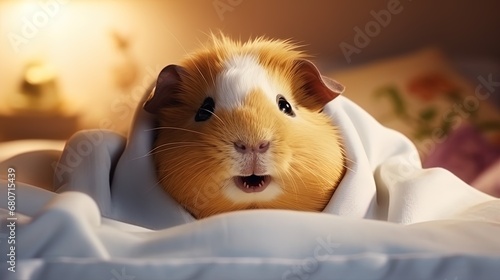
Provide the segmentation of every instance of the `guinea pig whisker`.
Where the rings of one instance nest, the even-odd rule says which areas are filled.
[[[163,30],[165,31],[171,35],[179,46],[182,48],[185,54],[189,54],[189,53],[182,43],[179,40],[176,35],[175,35],[167,28]]]
[[[190,143],[195,144],[195,143],[199,145],[190,145],[188,146],[197,147],[208,147],[208,145],[204,145],[197,142],[174,142],[170,143],[166,143],[154,148],[145,154],[131,159],[129,160],[132,161],[142,159],[158,153],[162,151],[156,151],[163,147],[167,145],[183,143],[184,144],[188,144]]]
[[[185,54],[189,55],[189,53],[182,43],[179,40],[170,30],[166,29],[167,32],[174,38],[177,43],[183,50]],[[192,57],[188,56],[189,60],[190,58],[192,62],[193,60],[193,64],[196,68],[199,73],[208,85],[210,84],[208,82],[201,71],[197,65],[195,60],[194,57]]]
[[[147,193],[151,192],[155,187],[160,186],[158,182],[154,183],[156,184],[152,184],[148,186],[145,186],[144,192],[145,191]]]
[[[355,172],[355,170],[354,170],[348,166],[349,163],[356,164],[356,162],[344,156],[344,161],[342,165],[342,167],[343,167],[348,170],[352,172]]]
[[[158,127],[146,130],[145,131],[159,130],[168,129],[179,130],[189,132],[195,133],[197,134],[209,136],[208,134],[192,130],[183,128],[175,127],[165,126],[161,126],[163,127]]]
[[[291,184],[291,186],[287,186],[283,186],[284,189],[282,190],[285,192],[291,193],[295,195],[295,198],[298,202],[298,189],[297,184],[290,171],[291,170],[284,170],[282,173],[287,177]],[[280,178],[283,182],[282,176],[280,173]],[[289,187],[292,189],[292,192],[289,191]]]
[[[207,179],[202,177],[205,173],[203,169],[196,171],[197,167],[202,166],[207,166],[205,165],[211,161],[208,159],[204,159],[199,161],[194,164],[191,164],[192,160],[186,160],[175,165],[173,169],[169,167],[169,173],[165,174],[159,181],[159,185],[171,175],[175,174],[182,177],[189,176],[190,180],[184,185],[190,186],[192,181],[198,180],[204,181]],[[195,199],[195,205],[197,205],[197,201],[199,196],[204,189],[200,188],[197,193]],[[181,201],[178,203],[190,205],[186,201]],[[192,171],[194,167],[195,172]]]
[[[200,147],[200,145],[178,145],[180,146],[175,146],[166,148],[158,149],[157,151],[151,152],[150,151],[149,155],[152,155],[164,152],[171,150],[180,149],[180,148],[193,147]]]
[[[200,160],[192,165],[192,160],[186,160],[178,163],[171,167],[170,170],[174,173],[182,175],[185,173],[190,173],[185,175],[191,177],[191,181],[192,180],[201,172],[197,172],[196,168],[199,166],[203,166],[205,164],[209,163],[209,160]]]
[[[214,112],[206,109],[203,109],[203,110],[208,112],[214,116],[225,128],[226,126],[226,125],[222,119]]]
[[[201,147],[206,147],[210,146],[199,142],[191,141],[180,141],[178,142],[174,142],[166,143],[159,145],[151,150],[149,152],[147,155],[150,155],[157,150],[158,150],[164,147],[172,145],[185,144],[194,144],[188,146]]]
[[[196,179],[202,174],[201,170],[199,171],[196,169],[200,166],[204,166],[207,162],[208,164],[208,160],[200,160],[194,164],[184,165],[182,169],[178,168],[177,169],[175,172],[176,173],[182,174],[187,172],[186,177],[188,175],[192,178],[188,181],[187,185],[191,185],[190,183],[195,179]]]
[[[195,62],[193,64],[197,71],[205,82],[208,87],[209,85],[208,80],[207,80],[198,66]]]
[[[356,171],[349,167],[345,164],[341,165],[348,170],[354,173],[356,173]]]
[[[355,163],[355,162],[347,157],[345,157],[346,162],[347,161],[351,161],[349,162]]]
[[[304,185],[307,190],[309,188],[308,184],[305,183],[301,176],[297,176],[300,180],[300,182],[301,180],[303,187]],[[299,169],[300,168],[294,168],[293,165],[290,169],[290,171],[294,171],[292,172],[297,173],[300,174],[301,173]],[[297,172],[298,171],[300,172]]]
[[[209,66],[208,68],[210,73],[212,84],[209,84],[208,80],[206,78],[203,74],[199,67],[198,66],[194,57],[192,56],[188,56],[188,60],[189,58],[193,63],[193,64],[197,71],[203,79],[205,82],[207,86],[214,85],[215,83],[213,76],[211,72],[211,68]],[[200,41],[198,37],[198,41],[199,41],[201,45],[203,45]],[[187,53],[186,49],[183,48],[186,53]]]
[[[189,171],[190,174],[186,174],[186,176],[189,175],[189,177],[193,178],[192,172],[194,167],[204,164],[209,163],[209,159],[202,159],[198,161],[194,164],[192,164],[192,159],[188,158],[181,161],[175,163],[175,165],[169,166],[168,165],[168,169],[163,171],[169,171],[169,173],[165,174],[168,176],[172,174],[177,174],[180,176]]]
[[[301,163],[300,169],[304,170],[304,169],[310,173],[312,175],[319,181],[328,181],[328,178],[323,175],[323,170],[322,166],[316,164],[317,162],[313,160],[307,160]]]
[[[213,75],[212,68],[210,67],[208,67],[209,72],[212,84],[213,85],[215,85],[216,84],[215,79],[215,75]]]
[[[344,162],[343,167],[352,172],[355,173],[355,170],[351,169],[353,168],[347,167],[349,166],[345,163]],[[356,164],[356,162],[346,157],[344,157],[346,161],[348,161],[352,163],[352,164]]]

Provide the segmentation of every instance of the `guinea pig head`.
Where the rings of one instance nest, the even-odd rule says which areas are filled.
[[[158,123],[157,136],[152,151],[160,184],[169,194],[198,219],[223,212],[247,209],[285,209],[309,211],[320,211],[326,206],[345,172],[345,158],[342,148],[342,140],[332,119],[322,112],[324,106],[342,93],[344,87],[335,81],[322,77],[317,68],[288,42],[258,40],[251,43],[241,44],[222,39],[212,46],[192,55],[179,65],[169,65],[161,71],[154,89],[144,105],[145,110],[157,116]]]

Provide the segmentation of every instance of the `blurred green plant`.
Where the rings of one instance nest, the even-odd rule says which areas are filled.
[[[443,136],[447,136],[451,131],[454,125],[456,118],[465,118],[460,113],[453,109],[455,105],[460,107],[464,102],[464,98],[460,91],[452,88],[447,92],[438,95],[445,98],[451,103],[448,110],[444,111],[432,101],[437,97],[427,94],[422,98],[422,101],[428,103],[425,107],[416,111],[411,103],[416,101],[407,98],[397,86],[393,85],[388,85],[376,89],[373,96],[378,101],[384,99],[388,100],[392,108],[391,114],[393,118],[397,118],[401,120],[412,127],[413,133],[412,137],[419,140],[429,137],[436,131],[441,130]],[[467,110],[467,121],[472,124],[481,131],[500,131],[500,122],[496,121],[480,121],[478,118],[479,109],[474,110]]]

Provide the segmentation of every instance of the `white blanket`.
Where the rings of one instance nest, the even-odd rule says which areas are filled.
[[[337,123],[346,142],[349,169],[323,213],[312,213],[278,210],[248,210],[219,215],[197,221],[157,186],[152,160],[147,155],[151,148],[153,119],[139,107],[128,139],[111,132],[98,130],[80,132],[69,140],[54,171],[55,193],[16,181],[15,216],[11,216],[8,207],[8,181],[1,181],[0,212],[2,219],[1,251],[0,279],[114,279],[367,279],[498,279],[500,272],[500,200],[479,192],[442,169],[422,170],[414,145],[401,134],[383,127],[359,107],[344,97],[337,97],[324,109]],[[15,263],[9,261],[12,251],[6,241],[15,239]],[[14,237],[7,226],[12,224],[11,217],[16,217]],[[19,165],[14,167],[16,173],[31,172]]]

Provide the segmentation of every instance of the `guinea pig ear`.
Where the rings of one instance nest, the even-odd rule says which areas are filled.
[[[156,82],[156,86],[155,87],[148,97],[143,106],[144,110],[150,113],[155,114],[159,112],[161,108],[166,106],[175,102],[173,96],[179,85],[181,81],[181,72],[185,71],[183,67],[176,65],[172,64],[167,66],[160,72]]]
[[[305,60],[299,60],[296,65],[297,73],[304,81],[302,89],[306,96],[299,96],[299,103],[308,108],[314,110],[320,110],[329,102],[344,92],[345,87],[336,81],[327,77],[321,75],[318,69],[311,61]]]

